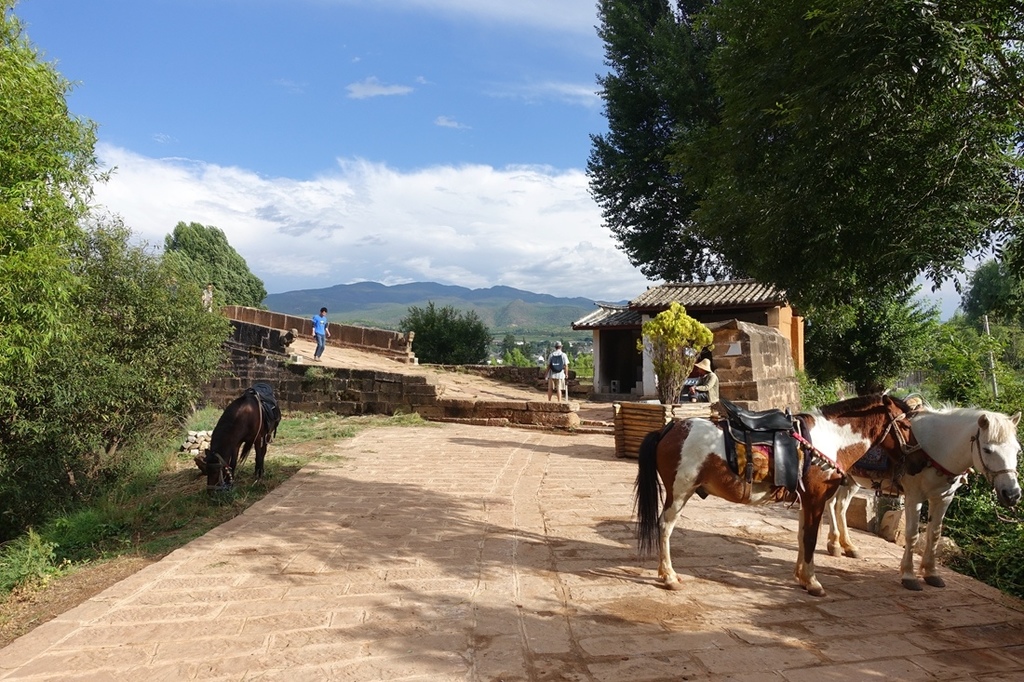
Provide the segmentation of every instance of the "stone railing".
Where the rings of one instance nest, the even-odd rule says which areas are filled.
[[[329,323],[330,336],[327,340],[328,345],[352,348],[385,356],[406,364],[416,364],[416,358],[412,350],[413,334],[373,328]],[[312,333],[312,319],[243,306],[223,306],[220,311],[232,321],[243,322],[286,332],[292,330],[300,337],[310,337]]]

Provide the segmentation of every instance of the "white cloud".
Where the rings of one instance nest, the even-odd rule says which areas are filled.
[[[294,94],[301,94],[305,92],[308,83],[293,81],[292,80],[279,78],[273,81],[274,85]]]
[[[457,129],[469,129],[470,127],[457,121],[450,117],[441,115],[437,117],[434,122],[436,126]]]
[[[159,245],[179,220],[220,227],[270,292],[322,287],[365,280],[394,284],[415,281],[435,281],[475,288],[504,285],[560,296],[585,296],[599,301],[635,298],[649,283],[618,249],[601,222],[600,210],[589,195],[584,171],[531,166],[496,168],[484,165],[438,166],[406,172],[360,159],[340,160],[337,168],[312,179],[267,178],[246,170],[181,159],[153,159],[102,143],[97,149],[103,165],[118,167],[109,184],[97,186],[97,200],[118,215],[148,243]]]
[[[404,95],[412,92],[413,88],[409,86],[399,85],[389,85],[381,82],[375,77],[369,77],[362,81],[349,84],[346,88],[350,98],[357,99],[363,99],[381,96],[385,96]]]
[[[598,93],[597,88],[593,83],[571,83],[550,81],[537,83],[502,85],[492,87],[489,92],[490,96],[520,99],[528,101],[554,100],[570,104],[594,108],[600,107],[603,101]]]

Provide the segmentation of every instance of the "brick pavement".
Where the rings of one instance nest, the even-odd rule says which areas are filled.
[[[492,680],[711,680],[815,682],[822,680],[1024,680],[1024,605],[981,584],[947,571],[947,589],[910,593],[898,584],[899,548],[864,533],[857,538],[864,557],[855,561],[818,554],[818,573],[830,596],[812,599],[792,582],[796,515],[784,507],[755,508],[695,498],[674,536],[675,566],[688,585],[676,593],[655,586],[655,560],[636,560],[630,518],[635,461],[614,459],[612,437],[450,424],[368,430],[337,444],[338,458],[308,466],[245,513],[0,650],[0,679],[9,680]]]

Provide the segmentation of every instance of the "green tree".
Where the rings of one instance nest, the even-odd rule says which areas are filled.
[[[667,0],[599,0],[598,9],[602,24],[597,31],[605,44],[605,59],[612,72],[597,79],[605,102],[608,133],[591,136],[592,148],[588,163],[591,192],[602,210],[603,220],[629,258],[648,278],[675,281],[720,277],[735,269],[720,260],[714,247],[692,221],[700,196],[696,183],[674,165],[672,158],[679,140],[701,140],[707,127],[717,120],[717,102],[710,79],[706,78],[707,62],[717,42],[716,36],[692,21],[693,14],[707,4],[705,0],[679,3],[679,14],[673,13]]]
[[[438,309],[433,301],[429,301],[425,309],[415,306],[409,307],[407,316],[399,323],[400,329],[415,332],[414,351],[420,362],[442,364],[474,364],[482,362],[487,356],[487,349],[491,341],[490,331],[474,311],[460,312],[450,305]]]
[[[707,327],[686,314],[685,308],[674,301],[667,310],[663,311],[642,324],[642,337],[638,342],[638,350],[646,351],[650,355],[657,379],[659,400],[664,404],[676,403],[685,380],[691,372],[701,352],[713,347],[713,334]]]
[[[71,86],[50,63],[43,62],[13,14],[14,0],[0,0],[0,406],[10,418],[17,387],[23,383],[49,344],[62,335],[67,304],[76,284],[69,266],[69,246],[81,237],[79,222],[87,211],[93,182],[96,178],[95,125],[70,114],[65,99]]]
[[[806,354],[807,371],[819,382],[828,384],[840,379],[851,381],[860,395],[881,392],[911,371],[922,367],[926,364],[938,322],[938,309],[914,300],[915,289],[893,297],[858,298],[845,305],[836,305],[809,310],[807,315]]]
[[[172,267],[176,269],[179,279],[188,279],[202,286],[212,282],[215,288],[215,305],[236,305],[260,307],[267,295],[263,281],[251,272],[244,258],[232,247],[221,229],[196,223],[179,222],[172,233],[165,237],[165,252]]]
[[[513,347],[511,350],[504,353],[502,364],[506,366],[515,367],[528,367],[535,366],[535,363],[529,358],[517,347]]]
[[[506,333],[503,338],[501,345],[500,352],[503,358],[519,348],[515,335],[511,333]],[[521,349],[519,353],[522,353]]]
[[[724,40],[712,59],[711,73],[722,102],[722,119],[698,150],[683,150],[688,161],[707,167],[709,181],[696,221],[717,239],[728,262],[744,264],[755,278],[777,285],[802,305],[853,301],[859,296],[906,291],[920,272],[938,282],[962,268],[963,258],[993,235],[1014,225],[1019,213],[1020,129],[1023,121],[1020,42],[1024,18],[1015,2],[1001,1],[938,6],[920,2],[897,4],[849,0],[824,5],[795,0],[774,4],[771,13],[752,0],[733,0],[715,5],[707,17]]]
[[[0,507],[10,511],[0,519],[0,538],[6,539],[58,508],[85,497],[128,463],[118,458],[119,447],[141,433],[170,419],[179,424],[201,396],[201,386],[215,374],[224,358],[222,344],[231,330],[227,319],[204,313],[199,305],[199,285],[176,283],[165,262],[130,243],[130,231],[118,223],[95,226],[70,255],[74,274],[83,282],[69,302],[68,342],[51,344],[17,399],[20,419],[0,437]]]
[[[974,405],[991,402],[991,391],[987,380],[989,376],[986,370],[989,352],[999,354],[999,343],[992,338],[979,333],[976,327],[961,316],[957,316],[940,326],[936,346],[931,358],[930,372],[940,400],[962,405]]]
[[[575,356],[570,364],[578,379],[585,378],[592,379],[594,374],[594,357],[592,353],[580,353]]]
[[[619,173],[595,142],[589,171],[599,184],[611,175],[624,185],[619,194],[634,197],[628,205],[601,204],[613,221],[631,219],[628,206],[657,205],[673,183],[682,196],[698,196],[669,214],[684,237],[708,250],[680,251],[687,264],[662,269],[655,256],[641,255],[649,274],[699,273],[708,259],[722,258],[724,268],[779,286],[800,307],[854,303],[855,299],[904,292],[921,272],[937,283],[962,268],[963,258],[992,239],[1018,231],[1024,109],[1021,105],[1024,19],[1016,3],[1005,0],[940,6],[916,1],[899,4],[849,0],[826,4],[791,1],[773,4],[770,12],[753,0],[700,4],[612,0],[601,4],[602,33],[617,80],[603,89],[612,136],[617,132],[615,116],[635,97],[646,111],[663,113],[658,125],[673,133],[645,137],[629,173]],[[666,21],[704,39],[705,59],[670,59],[651,45]],[[713,104],[684,117],[676,97],[687,83],[701,83],[711,94],[693,100]],[[664,235],[669,229],[655,220],[632,220],[635,239]],[[618,20],[632,12],[657,17],[644,23]],[[663,173],[664,159],[671,159],[670,174]],[[623,155],[631,150],[624,142],[616,148]]]
[[[966,317],[973,322],[979,320],[985,315],[990,315],[995,319],[1010,320],[1019,319],[1019,310],[1016,303],[1018,283],[1004,261],[992,259],[979,266],[970,277],[968,285],[961,298],[960,307]]]

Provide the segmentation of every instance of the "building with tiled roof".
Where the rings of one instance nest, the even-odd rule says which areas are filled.
[[[792,361],[791,368],[803,369],[803,319],[793,311],[784,293],[772,286],[747,279],[716,282],[684,283],[669,283],[650,287],[627,304],[598,303],[598,309],[573,323],[574,330],[592,330],[594,334],[595,393],[649,397],[655,396],[653,368],[637,348],[643,322],[677,302],[684,306],[689,315],[712,328],[716,335],[716,349],[711,352],[712,365],[727,363],[724,354],[736,347],[731,342],[719,350],[720,338],[732,338],[736,333],[723,330],[742,328],[760,337],[764,335],[758,329],[767,328],[781,335]],[[723,397],[730,397],[726,390]]]

